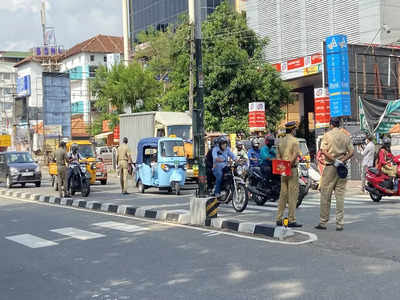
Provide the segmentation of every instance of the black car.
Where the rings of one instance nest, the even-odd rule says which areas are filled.
[[[40,187],[41,183],[41,175],[40,166],[31,157],[30,153],[26,152],[2,152],[0,155],[0,182],[6,182],[7,188],[11,188],[14,184],[21,184],[22,187],[24,187],[26,183],[34,183],[36,187]]]

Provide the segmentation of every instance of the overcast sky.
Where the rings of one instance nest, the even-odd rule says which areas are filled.
[[[47,6],[47,26],[55,27],[57,43],[67,48],[92,37],[98,34],[115,35],[122,36],[121,7],[121,0],[46,0]],[[0,51],[5,50],[15,50],[26,51],[31,48],[42,44],[42,37],[40,12],[41,0],[0,0]]]

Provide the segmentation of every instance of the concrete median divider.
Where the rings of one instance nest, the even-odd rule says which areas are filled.
[[[203,198],[193,197],[190,201],[190,221],[192,225],[203,225],[210,226],[212,218],[217,218],[217,213],[219,204],[218,200],[214,197],[209,197]]]
[[[111,203],[105,203],[101,205],[101,211],[117,213],[118,209],[118,205]]]

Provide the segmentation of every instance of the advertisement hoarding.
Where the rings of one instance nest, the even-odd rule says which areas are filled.
[[[71,98],[70,79],[68,73],[58,73],[44,72],[42,76],[43,92],[43,118],[45,126],[52,125],[60,125],[62,128],[62,137],[71,138]]]
[[[249,103],[249,127],[250,131],[264,131],[266,127],[265,107],[265,103],[263,102],[251,102],[253,103]]]
[[[330,105],[329,92],[324,88],[318,88],[314,89],[314,100],[315,122],[315,127],[318,128],[325,128],[329,127],[330,119]]]
[[[330,100],[330,113],[331,117],[351,116],[350,84],[349,73],[348,53],[347,36],[343,35],[334,35],[326,38],[327,68]]]
[[[19,77],[17,78],[16,83],[16,88],[17,96],[20,97],[27,97],[31,95],[31,79],[30,75],[25,75],[27,76]]]

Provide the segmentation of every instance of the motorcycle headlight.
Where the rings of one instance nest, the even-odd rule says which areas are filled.
[[[10,167],[10,171],[11,175],[17,175],[19,173],[18,169],[14,167]]]
[[[242,166],[238,166],[236,171],[239,176],[241,176],[242,175],[244,171]]]
[[[81,165],[80,167],[82,172],[85,173],[86,173],[87,169],[85,165]]]
[[[302,176],[308,177],[308,171],[306,170],[302,170]]]
[[[90,166],[92,170],[96,170],[96,163],[92,163]]]

